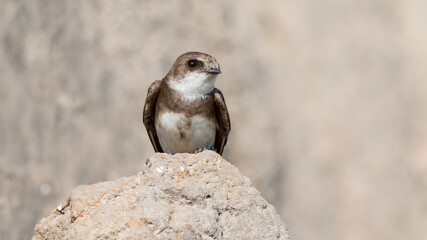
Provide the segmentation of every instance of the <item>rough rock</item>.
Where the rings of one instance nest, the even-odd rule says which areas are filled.
[[[141,172],[134,176],[126,177],[113,181],[81,186],[76,187],[65,201],[52,211],[48,217],[42,219],[35,227],[33,239],[218,239],[289,239],[286,227],[281,220],[274,207],[267,202],[253,186],[250,180],[239,172],[237,168],[232,165],[215,152],[211,151],[205,151],[198,154],[155,154],[149,158]]]

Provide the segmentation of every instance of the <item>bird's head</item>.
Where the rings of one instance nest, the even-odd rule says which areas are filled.
[[[218,61],[213,57],[207,54],[199,52],[187,52],[178,57],[166,77],[167,84],[176,91],[182,94],[182,96],[190,98],[196,98],[201,97],[213,91],[217,75],[221,73],[220,67]]]

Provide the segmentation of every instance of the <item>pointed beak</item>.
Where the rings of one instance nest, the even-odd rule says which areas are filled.
[[[222,73],[219,68],[212,68],[205,71],[206,72],[210,74],[215,74],[213,75],[221,74]]]

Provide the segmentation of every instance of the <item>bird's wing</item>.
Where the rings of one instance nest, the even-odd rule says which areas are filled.
[[[218,126],[216,134],[214,146],[219,154],[222,155],[224,148],[225,144],[227,143],[228,135],[231,130],[231,124],[229,115],[223,95],[220,90],[219,90],[215,88],[214,91],[214,97]]]
[[[160,91],[161,80],[157,80],[151,84],[148,90],[146,100],[144,106],[142,118],[144,124],[155,152],[163,152],[163,149],[161,148],[155,127],[155,111],[157,99],[158,95]]]

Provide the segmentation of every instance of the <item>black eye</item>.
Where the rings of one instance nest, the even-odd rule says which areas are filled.
[[[193,68],[197,66],[197,61],[195,60],[189,60],[187,63],[187,65],[191,68]]]

